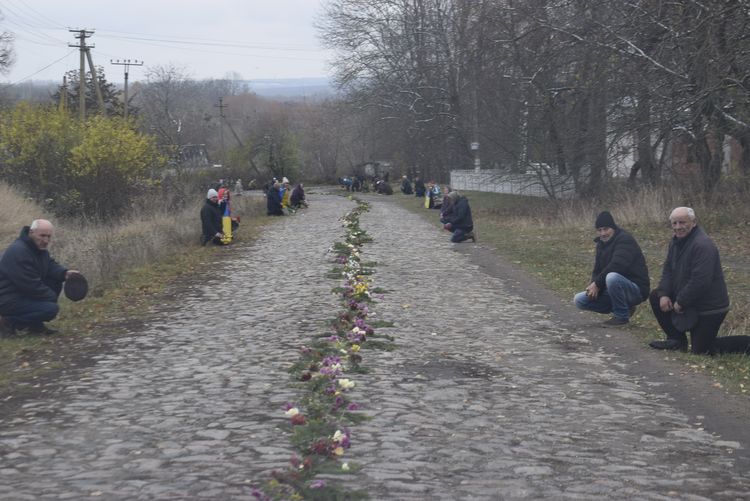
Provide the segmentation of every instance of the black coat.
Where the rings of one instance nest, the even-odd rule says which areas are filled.
[[[25,226],[21,231],[20,236],[9,246],[0,259],[0,316],[12,313],[18,299],[23,298],[44,301],[56,302],[62,282],[64,282],[67,269],[56,262],[49,254],[48,250],[40,250],[28,235],[29,227]],[[51,286],[52,282],[58,284],[55,291]]]
[[[639,288],[643,301],[649,296],[650,282],[648,270],[644,255],[638,243],[630,233],[620,228],[615,228],[615,235],[607,242],[602,242],[598,237],[594,240],[596,244],[596,252],[595,263],[592,275],[592,282],[596,283],[600,290],[604,290],[606,286],[606,275],[611,272],[618,273],[636,284]]]
[[[467,232],[473,231],[473,221],[470,206],[466,197],[460,196],[454,203],[452,207],[452,212],[448,215],[444,215],[444,220],[452,225],[452,230],[461,229]]]
[[[201,210],[202,236],[202,244],[205,244],[213,239],[217,233],[222,233],[223,229],[222,220],[223,216],[223,212],[218,202],[207,199]]]
[[[415,196],[418,197],[423,197],[425,196],[426,188],[422,180],[416,180],[414,184]]]
[[[268,191],[266,196],[267,198],[267,215],[284,215],[281,203],[281,196],[278,190],[272,187]]]
[[[290,196],[290,202],[291,206],[295,207],[301,204],[306,199],[304,190],[302,186],[298,184],[293,190]]]
[[[411,183],[408,179],[404,179],[402,182],[401,187],[401,191],[405,194],[409,195],[413,194],[413,192]]]
[[[659,297],[666,296],[685,308],[692,308],[707,314],[723,312],[729,310],[729,298],[717,247],[708,235],[696,225],[684,239],[673,237],[670,243],[667,256],[663,266],[661,279],[656,290]]]

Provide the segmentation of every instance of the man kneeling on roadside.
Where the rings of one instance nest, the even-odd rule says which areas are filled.
[[[597,233],[595,263],[592,274],[591,282],[584,291],[575,295],[574,302],[579,309],[588,310],[600,313],[613,313],[612,317],[603,323],[606,326],[615,326],[627,324],[636,306],[648,298],[650,282],[646,261],[641,249],[632,235],[616,225],[612,215],[605,210],[599,214],[595,223]]]
[[[54,227],[48,220],[38,219],[23,228],[20,235],[6,250],[0,259],[0,335],[14,335],[16,329],[28,329],[29,333],[49,335],[58,332],[45,326],[44,322],[54,319],[59,312],[58,298],[63,286],[64,281],[80,273],[75,270],[68,270],[53,260],[47,250],[53,235]]]
[[[730,304],[718,249],[710,237],[698,226],[693,208],[677,207],[671,213],[669,218],[674,236],[671,240],[658,287],[652,292],[649,298],[652,309],[660,326],[666,335],[666,340],[650,342],[650,346],[654,349],[687,351],[686,331],[690,332],[692,353],[699,354],[730,353],[747,353],[750,346],[750,336],[731,336],[717,337],[719,329],[728,312]]]
[[[458,243],[471,239],[474,243],[476,239],[474,232],[473,220],[470,206],[466,197],[462,196],[456,191],[453,191],[447,195],[452,201],[452,205],[453,209],[450,214],[445,214],[441,220],[444,225],[444,229],[452,232],[451,242]]]

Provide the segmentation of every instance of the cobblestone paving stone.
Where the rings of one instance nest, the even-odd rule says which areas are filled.
[[[425,224],[419,217],[389,204],[376,202],[360,220],[375,242],[366,245],[362,258],[378,262],[374,281],[389,292],[374,308],[378,316],[396,323],[393,329],[380,329],[397,337],[398,349],[391,353],[365,353],[365,361],[374,371],[356,378],[373,420],[353,431],[351,457],[365,466],[358,481],[375,499],[669,499],[746,499],[750,494],[750,475],[733,467],[731,452],[741,445],[704,432],[679,411],[657,385],[626,375],[618,369],[621,359],[593,349],[587,340],[549,316],[543,306],[531,304],[512,294],[502,280],[488,276],[464,254],[452,251],[458,244],[449,243],[449,235]]]
[[[229,262],[205,263],[210,273],[187,288],[171,291],[180,301],[156,309],[145,331],[120,338],[111,352],[102,355],[84,375],[72,375],[60,381],[51,397],[27,402],[17,415],[0,421],[0,500],[79,499],[93,497],[104,499],[252,499],[247,482],[269,479],[269,471],[287,466],[292,453],[282,406],[299,394],[290,384],[286,367],[298,359],[298,346],[335,314],[341,302],[330,292],[334,284],[324,278],[332,266],[325,251],[344,235],[339,219],[355,205],[343,197],[315,198],[312,209],[271,225],[254,245],[221,249],[234,255]]]
[[[527,304],[501,280],[486,274],[433,227],[383,198],[371,196],[372,209],[361,217],[362,225],[375,240],[364,247],[363,260],[377,262],[375,284],[389,291],[374,307],[375,319],[392,321],[396,326],[377,330],[397,337],[396,352],[363,351],[368,374],[352,376],[357,384],[352,396],[373,419],[352,428],[352,445],[345,457],[365,466],[361,473],[348,476],[351,487],[365,489],[374,500],[467,499],[745,499],[750,491],[750,475],[736,468],[731,452],[741,445],[704,432],[684,414],[657,384],[624,374],[621,359],[592,347],[577,331],[550,317],[543,305]],[[233,254],[229,262],[206,263],[214,274],[173,292],[180,300],[151,311],[145,330],[122,338],[85,373],[71,373],[51,385],[46,397],[27,401],[17,413],[0,420],[0,499],[250,499],[247,482],[267,478],[271,469],[284,467],[292,453],[281,405],[297,395],[284,368],[297,359],[296,347],[337,311],[340,302],[329,292],[336,282],[323,278],[331,267],[325,250],[343,234],[338,218],[354,206],[344,198],[311,196],[312,208],[269,227],[255,245],[222,249]]]

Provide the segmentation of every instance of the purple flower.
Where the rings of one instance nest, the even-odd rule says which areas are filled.
[[[347,410],[351,411],[355,411],[360,409],[360,406],[356,403],[352,402],[347,406]]]
[[[326,484],[325,480],[315,480],[310,483],[310,488],[312,489],[316,489],[323,488],[327,485]]]

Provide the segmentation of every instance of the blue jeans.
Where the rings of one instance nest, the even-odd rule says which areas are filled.
[[[18,299],[12,313],[2,316],[15,328],[26,328],[32,326],[37,326],[55,318],[59,311],[59,306],[57,302],[33,300],[29,299]]]
[[[17,299],[11,313],[2,316],[14,327],[22,329],[32,326],[38,326],[45,322],[53,320],[57,315],[59,311],[59,304],[55,301],[46,301],[24,298]],[[46,285],[51,288],[54,293],[59,296],[63,286],[63,282],[49,278],[42,280]]]
[[[600,291],[597,299],[593,300],[588,297],[585,292],[577,293],[574,298],[574,303],[579,309],[597,312],[598,313],[612,313],[615,317],[623,319],[629,319],[630,313],[630,308],[639,304],[643,301],[640,289],[636,284],[618,273],[611,272],[606,275],[605,281],[606,285],[605,289]]]

